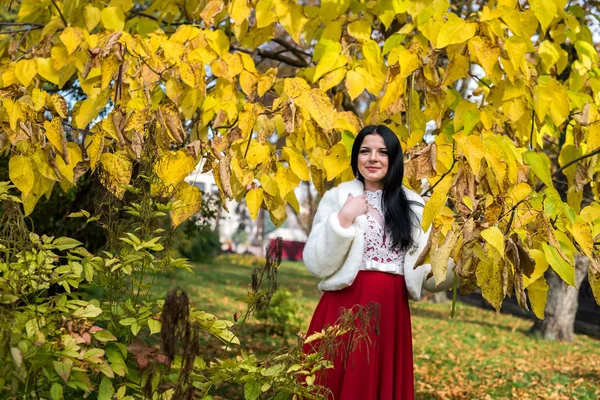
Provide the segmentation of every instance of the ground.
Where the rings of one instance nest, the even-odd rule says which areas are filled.
[[[413,331],[416,399],[600,399],[600,339],[577,335],[575,343],[547,342],[527,334],[531,321],[459,303],[455,317],[450,319],[450,304],[432,304],[414,301],[411,305]],[[195,265],[193,276],[183,271],[159,277],[156,290],[165,291],[176,284],[186,290],[195,307],[208,311],[224,319],[233,320],[234,313],[244,310],[244,304],[237,300],[246,296],[252,269],[262,261],[249,256],[222,256],[209,263]],[[300,306],[303,325],[300,330],[305,331],[320,295],[316,287],[318,280],[308,273],[301,262],[283,262],[278,272],[279,287],[293,292]],[[243,328],[237,330],[243,349],[260,354],[265,354],[280,347],[285,340],[278,336],[267,334],[253,317]],[[240,348],[226,350],[217,340],[207,344],[207,350],[219,355],[226,351],[234,355]],[[286,343],[292,343],[295,339],[291,334]]]

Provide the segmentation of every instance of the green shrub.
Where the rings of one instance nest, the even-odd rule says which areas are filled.
[[[268,306],[256,314],[258,319],[265,322],[268,332],[272,332],[280,335],[287,336],[294,334],[299,330],[303,321],[300,315],[301,308],[296,299],[300,297],[299,293],[294,294],[288,290],[280,289],[274,293]]]

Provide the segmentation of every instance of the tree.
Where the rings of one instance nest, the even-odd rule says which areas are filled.
[[[543,319],[548,287],[544,273],[551,267],[567,285],[575,286],[574,255],[583,253],[589,260],[588,277],[596,299],[600,303],[599,219],[598,184],[600,137],[598,57],[583,7],[561,0],[521,2],[501,1],[463,9],[452,8],[448,0],[351,2],[347,0],[300,4],[287,0],[180,1],[114,2],[39,2],[3,3],[0,37],[1,73],[0,149],[9,159],[9,177],[19,191],[25,214],[30,214],[44,195],[49,195],[57,182],[67,192],[89,170],[114,197],[122,199],[143,153],[152,147],[160,154],[152,171],[160,180],[152,183],[152,191],[169,197],[180,206],[171,212],[173,228],[200,210],[201,192],[183,180],[201,160],[205,170],[213,170],[222,197],[246,201],[252,219],[265,207],[276,226],[285,220],[287,203],[299,211],[293,189],[303,181],[312,181],[321,195],[329,185],[353,178],[348,159],[353,138],[364,123],[385,123],[395,131],[407,152],[406,184],[421,193],[423,178],[430,184],[422,225],[431,231],[427,253],[436,280],[443,279],[450,255],[456,260],[461,292],[467,293],[477,287],[496,310],[511,292],[521,304]],[[569,187],[563,199],[556,186],[563,175]]]

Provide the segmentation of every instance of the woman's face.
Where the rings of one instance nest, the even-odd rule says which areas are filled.
[[[370,134],[365,136],[359,150],[358,159],[358,170],[364,179],[365,188],[369,190],[383,189],[383,180],[387,173],[388,169],[388,152],[384,142],[383,137],[378,134]]]

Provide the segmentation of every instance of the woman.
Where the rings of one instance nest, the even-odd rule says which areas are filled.
[[[360,131],[353,144],[351,165],[356,177],[353,181],[345,182],[325,193],[319,205],[303,254],[304,263],[312,274],[322,279],[317,287],[324,292],[315,311],[308,331],[309,335],[335,323],[343,309],[350,309],[356,305],[379,304],[378,329],[370,334],[370,344],[358,347],[345,360],[340,351],[334,361],[334,367],[321,376],[319,382],[331,390],[334,399],[348,400],[353,399],[367,400],[412,399],[414,394],[411,326],[408,297],[419,300],[424,282],[428,290],[445,290],[451,286],[454,276],[450,265],[447,280],[435,288],[432,279],[425,281],[431,269],[430,265],[415,266],[415,262],[427,243],[428,233],[423,232],[420,224],[424,203],[418,194],[402,186],[403,174],[403,156],[399,140],[390,129],[382,125],[369,125]],[[305,345],[305,351],[310,352],[310,345]]]

